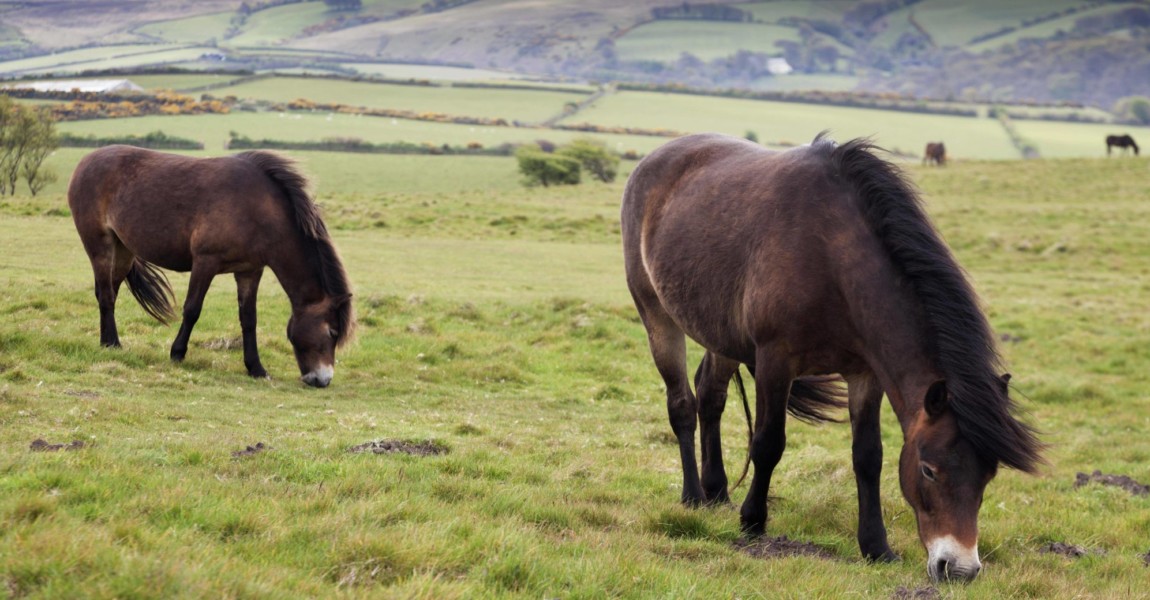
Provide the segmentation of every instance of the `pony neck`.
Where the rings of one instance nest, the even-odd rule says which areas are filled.
[[[285,243],[285,250],[268,263],[269,268],[273,271],[290,301],[294,312],[296,308],[319,303],[328,297],[323,288],[320,270],[320,261],[314,255],[314,249],[309,249],[305,240],[300,237],[290,243]]]

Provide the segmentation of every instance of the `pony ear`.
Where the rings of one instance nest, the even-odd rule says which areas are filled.
[[[1009,389],[1009,383],[1012,377],[1010,373],[1003,373],[999,379],[1002,389],[1003,393],[1008,393]]]
[[[931,385],[926,394],[924,401],[924,407],[929,417],[936,418],[945,413],[949,408],[948,394],[945,381],[940,379]]]

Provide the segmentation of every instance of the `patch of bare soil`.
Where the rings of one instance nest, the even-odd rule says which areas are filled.
[[[742,539],[734,544],[736,548],[753,557],[766,559],[802,555],[828,559],[834,558],[830,553],[812,543],[789,539],[785,535],[777,537],[762,536],[754,539]]]
[[[1112,475],[1104,474],[1099,470],[1095,470],[1090,476],[1080,472],[1076,474],[1075,488],[1081,487],[1092,482],[1096,482],[1105,485],[1120,487],[1134,495],[1141,496],[1150,495],[1150,485],[1145,485],[1140,483],[1125,475]]]
[[[935,587],[928,586],[911,589],[904,586],[899,586],[890,597],[891,600],[937,600],[941,599],[941,594]]]
[[[232,456],[235,458],[250,456],[272,449],[273,448],[261,442],[256,443],[258,444],[248,446],[244,449],[232,452]]]
[[[351,447],[347,452],[354,453],[370,452],[376,454],[402,453],[417,456],[430,456],[448,453],[448,448],[436,442],[431,441],[415,442],[399,440],[380,440],[368,442]]]
[[[80,440],[74,440],[70,443],[65,444],[63,443],[53,444],[48,442],[43,439],[37,439],[30,443],[30,450],[40,452],[53,452],[63,450],[71,451],[80,449],[85,446],[84,442]]]
[[[1043,546],[1040,550],[1041,553],[1051,553],[1070,558],[1079,558],[1090,555],[1102,555],[1106,552],[1102,549],[1088,549],[1081,546],[1059,542],[1052,542]]]

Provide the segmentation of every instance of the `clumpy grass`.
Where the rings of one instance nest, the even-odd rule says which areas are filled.
[[[118,307],[123,350],[100,349],[90,270],[59,195],[6,200],[0,211],[0,412],[0,590],[12,597],[695,597],[882,597],[927,586],[913,514],[899,495],[896,466],[901,437],[889,409],[884,411],[883,509],[900,563],[875,565],[860,559],[855,538],[856,503],[848,426],[790,424],[787,453],[776,471],[769,533],[813,543],[831,556],[756,559],[738,551],[738,511],[730,505],[697,510],[680,507],[679,455],[666,422],[664,394],[623,281],[617,225],[621,183],[568,190],[385,192],[367,187],[325,196],[325,210],[353,281],[362,328],[358,343],[340,353],[333,387],[315,391],[300,384],[284,331],[289,309],[273,278],[266,279],[260,304],[261,349],[271,380],[250,380],[243,371],[232,279],[215,281],[183,365],[166,359],[174,328],[155,324],[123,293]],[[1037,478],[1003,470],[987,490],[980,521],[984,573],[971,586],[938,586],[943,597],[1135,597],[1143,592],[1150,535],[1150,500],[1099,484],[1074,488],[1074,473],[1099,469],[1150,483],[1146,387],[1150,364],[1150,323],[1144,309],[1150,263],[1143,234],[1149,193],[1143,161],[960,163],[945,169],[912,169],[934,219],[976,284],[1013,374],[1013,393],[1049,444],[1050,465]],[[434,455],[351,453],[351,447],[378,440],[429,441],[450,451]],[[745,422],[732,408],[723,426],[728,472],[736,472],[745,456]],[[1053,540],[1106,551],[1077,560],[1038,551]],[[83,440],[80,451],[31,452],[28,445],[38,437],[55,444]],[[233,457],[259,441],[269,449]],[[171,276],[181,298],[186,274]]]

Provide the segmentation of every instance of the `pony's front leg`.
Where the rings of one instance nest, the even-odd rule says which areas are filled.
[[[170,354],[171,360],[179,362],[183,360],[186,354],[191,333],[200,315],[204,298],[217,271],[215,263],[208,261],[197,261],[193,266],[190,277],[188,290],[183,309],[183,318],[180,329],[172,345]]]
[[[725,504],[730,502],[727,475],[724,468],[721,439],[721,418],[725,407],[730,379],[738,368],[738,363],[717,355],[709,351],[704,356],[695,375],[695,386],[698,402],[698,413],[700,429],[701,463],[701,481],[706,500],[710,504]]]
[[[741,522],[743,531],[749,535],[756,536],[764,534],[767,520],[767,503],[771,477],[786,448],[786,435],[785,431],[787,404],[794,375],[786,365],[773,363],[769,352],[760,349],[756,354],[755,378],[756,386],[756,409],[754,433],[750,450],[754,471],[749,490],[741,509]]]
[[[237,287],[237,293],[243,342],[244,363],[250,376],[260,378],[269,376],[261,363],[258,352],[256,327],[257,323],[257,304],[258,288],[263,272],[263,268],[248,272],[234,274]]]
[[[869,374],[848,379],[848,399],[853,438],[852,449],[853,463],[856,479],[859,509],[858,526],[858,540],[861,552],[865,558],[875,561],[898,561],[898,557],[890,548],[882,515],[880,496],[880,479],[883,451],[880,430],[880,411],[883,391],[873,376]]]

